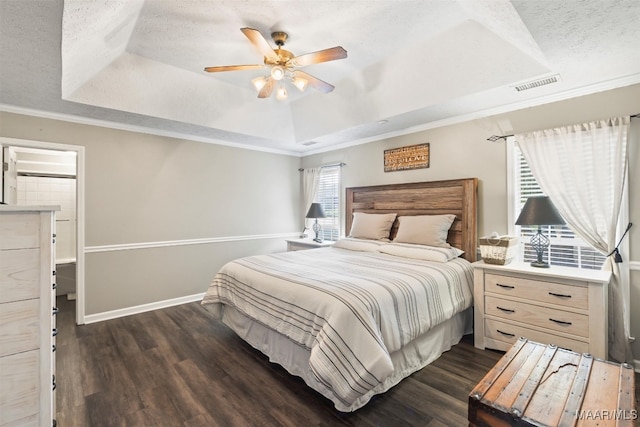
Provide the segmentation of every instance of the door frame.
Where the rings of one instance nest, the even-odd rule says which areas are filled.
[[[85,146],[40,141],[0,137],[0,145],[12,146],[24,148],[32,148],[57,151],[71,151],[76,152],[76,324],[80,325],[85,323],[85,215]]]

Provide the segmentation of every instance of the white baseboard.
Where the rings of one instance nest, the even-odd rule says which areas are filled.
[[[634,359],[634,368],[636,373],[640,373],[640,360],[636,359]]]
[[[201,293],[192,295],[166,300],[115,310],[95,314],[85,315],[84,319],[86,324],[98,322],[132,315],[160,309],[202,300],[205,293]]]

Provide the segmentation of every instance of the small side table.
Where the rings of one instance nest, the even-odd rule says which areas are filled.
[[[588,352],[596,357],[604,359],[608,358],[607,337],[607,292],[610,276],[609,272],[597,270],[582,270],[566,267],[537,268],[517,261],[506,265],[493,265],[479,261],[474,264],[474,341],[477,348],[489,348],[506,351],[522,336],[544,344],[552,344],[578,352]]]
[[[293,251],[313,249],[332,246],[334,242],[332,241],[316,242],[311,239],[287,239],[287,251]]]

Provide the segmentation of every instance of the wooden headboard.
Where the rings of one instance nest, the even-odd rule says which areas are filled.
[[[395,213],[399,216],[449,214],[455,214],[456,218],[449,232],[447,241],[453,246],[460,248],[466,253],[462,256],[470,262],[476,261],[477,235],[477,178],[426,182],[410,183],[346,188],[345,224],[347,237],[350,232],[354,212],[377,213]],[[398,221],[396,220],[392,228],[390,238],[394,238],[397,231]]]

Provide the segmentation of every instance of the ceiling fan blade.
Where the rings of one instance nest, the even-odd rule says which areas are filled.
[[[243,70],[256,69],[260,69],[264,67],[264,65],[259,65],[240,65],[222,66],[218,66],[208,67],[204,68],[204,71],[209,72],[219,72],[232,71]]]
[[[273,61],[278,61],[278,57],[273,49],[259,31],[251,28],[246,27],[241,29],[244,34],[259,51],[262,55],[269,59]]]
[[[324,93],[328,93],[334,90],[334,86],[311,75],[299,70],[295,72],[296,77],[299,77],[307,80],[309,85],[319,91]]]
[[[258,98],[267,98],[271,96],[273,89],[275,85],[275,80],[271,78],[268,78],[265,84],[260,91],[258,95]]]
[[[303,66],[336,60],[346,58],[347,56],[347,51],[339,45],[335,47],[298,56],[288,61],[287,65],[296,66]]]

